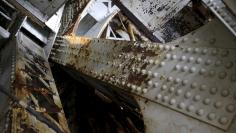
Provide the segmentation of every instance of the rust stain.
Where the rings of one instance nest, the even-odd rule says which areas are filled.
[[[70,45],[78,45],[78,43],[81,45],[89,45],[91,41],[89,38],[84,37],[70,36],[65,36],[66,40],[68,41]]]
[[[46,58],[40,55],[40,49],[31,45],[32,49],[27,46],[22,44],[17,52],[18,57],[16,61],[16,66],[15,79],[13,85],[13,90],[12,94],[13,94],[20,100],[27,104],[31,108],[40,113],[51,122],[56,124],[61,129],[66,132],[64,133],[69,132],[64,114],[62,109],[60,105],[60,101],[59,97],[53,88],[56,89],[52,84],[55,83],[49,80],[52,78],[50,71],[49,66],[46,61]],[[54,132],[53,129],[49,128],[46,124],[37,119],[32,115],[22,108],[17,107],[13,107],[12,112],[12,125],[14,125],[11,130],[11,132],[37,133],[38,132]]]
[[[139,86],[144,82],[147,80],[148,76],[146,75],[145,75],[131,74],[133,73],[129,74],[128,78],[128,82],[134,84],[139,85]]]

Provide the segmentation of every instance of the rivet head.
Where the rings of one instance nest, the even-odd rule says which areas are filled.
[[[210,65],[212,62],[209,58],[205,63],[206,65]]]
[[[191,93],[190,92],[186,92],[184,96],[185,96],[186,100],[187,99],[191,97]]]
[[[223,52],[222,50],[221,56],[223,57],[227,57],[229,55],[229,51],[228,50],[224,50]]]
[[[207,99],[204,99],[203,103],[206,105],[209,105],[211,101],[209,98],[205,98]]]
[[[164,90],[168,89],[167,88],[167,86],[166,85],[162,85],[161,89]]]
[[[170,49],[171,50],[175,50],[175,46],[171,46]]]
[[[159,83],[155,82],[157,83],[154,83],[154,87],[158,87]]]
[[[192,90],[193,89],[197,87],[197,83],[193,82],[191,85]]]
[[[207,117],[208,117],[209,120],[214,120],[216,118],[216,114],[214,113],[209,113]]]
[[[182,89],[178,89],[176,92],[177,97],[178,96],[182,93]]]
[[[186,60],[186,56],[182,56],[180,59],[181,61],[185,61]]]
[[[153,86],[153,82],[150,80],[149,82],[148,80],[148,85],[152,87]]]
[[[147,46],[145,44],[141,43],[140,46],[141,48],[145,48]]]
[[[210,91],[210,93],[214,95],[215,94],[217,93],[217,88],[211,88]]]
[[[219,74],[219,78],[222,79],[226,78],[227,74],[226,72],[220,72]]]
[[[202,98],[201,97],[200,95],[196,95],[195,97],[194,95],[194,101],[198,101]]]
[[[141,92],[142,90],[142,88],[141,87],[137,87],[137,92]]]
[[[183,80],[182,82],[182,86],[183,84],[184,86],[188,84],[188,80]]]
[[[189,70],[188,66],[183,66],[182,68],[182,72],[185,72]]]
[[[148,71],[148,76],[152,76],[152,71]]]
[[[154,78],[158,77],[158,73],[154,72],[156,73],[153,73],[153,77],[156,77]]]
[[[185,103],[182,102],[178,104],[178,108],[183,109],[186,107]]]
[[[209,73],[210,76],[214,76],[216,72],[213,70],[212,69]]]
[[[212,50],[212,55],[217,55],[218,51],[215,49],[216,50]]]
[[[167,80],[168,82],[172,82],[173,81],[173,77],[168,77]]]
[[[148,59],[144,59],[143,62],[145,63],[149,63],[149,60]]]
[[[155,60],[154,64],[157,65],[159,64],[159,60]]]
[[[175,70],[179,71],[181,68],[181,66],[180,65],[176,65],[175,68]]]
[[[173,60],[177,59],[177,56],[176,55],[172,55],[171,58]]]
[[[169,102],[170,105],[175,105],[176,104],[176,100],[175,99],[171,99]]]
[[[162,97],[161,93],[160,95],[159,93],[156,97],[156,99],[160,100]]]
[[[226,89],[222,91],[221,94],[223,97],[227,97],[229,94],[229,90]]]
[[[218,101],[216,102],[215,102],[214,106],[216,107],[214,108],[218,108],[222,107],[222,102]]]
[[[162,99],[163,102],[167,102],[169,99],[169,97],[168,96],[164,96]]]
[[[166,45],[164,47],[165,50],[169,50],[170,48],[170,46]]]
[[[233,62],[229,62],[224,66],[228,69],[229,69],[233,67]]]
[[[139,57],[138,56],[137,61],[141,62],[139,61],[142,61],[141,57]]]
[[[140,68],[136,68],[136,72],[139,73],[141,72]]]
[[[128,82],[127,87],[129,87],[130,89],[131,85],[130,82],[129,84]]]
[[[235,111],[235,106],[232,104],[228,105],[227,104],[226,110],[231,113]]]
[[[187,52],[190,52],[188,53],[192,52],[192,48],[187,48]]]
[[[165,62],[161,62],[160,65],[162,68],[165,64]]]
[[[219,123],[223,125],[227,124],[228,122],[228,118],[226,117],[222,117],[219,119]]]
[[[201,68],[199,72],[199,74],[204,75],[206,73],[206,69],[202,68]]]
[[[234,82],[236,81],[236,75],[232,75],[231,77],[231,81]]]
[[[136,90],[137,87],[134,85],[132,85],[131,88],[133,91]]]
[[[165,58],[168,59],[172,58],[171,57],[171,54],[166,54]]]
[[[201,57],[200,59],[199,57],[196,61],[197,64],[200,64],[202,61]]]
[[[122,85],[124,86],[125,85],[125,81],[122,81]]]
[[[189,57],[188,62],[193,62],[194,61],[194,57]]]
[[[149,62],[151,64],[155,63],[154,62],[154,60],[150,59]]]
[[[197,70],[196,69],[195,67],[191,67],[190,70],[191,73],[193,73]]]
[[[148,92],[148,89],[144,88],[142,91],[144,94]]]
[[[204,84],[200,86],[200,90],[202,91],[206,90],[207,86],[206,88],[206,84],[205,86]]]
[[[183,38],[182,42],[186,42],[188,39],[189,38]]]
[[[148,74],[147,73],[147,71],[143,69],[144,70],[141,70],[142,75]]]
[[[207,49],[203,49],[202,52],[202,54],[207,54],[208,50],[207,52]]]
[[[163,50],[164,48],[164,46],[160,44],[159,47],[160,50]]]
[[[196,37],[193,42],[196,43],[199,41],[198,37],[197,39]]]
[[[199,48],[195,48],[194,51],[194,53],[199,53]]]
[[[187,107],[187,111],[191,112],[195,111],[193,110],[195,109],[193,105],[190,105]]]
[[[177,84],[181,82],[181,79],[177,78],[176,77],[175,82]]]
[[[223,63],[219,60],[215,62],[215,66],[219,66]]]
[[[200,116],[204,115],[204,110],[202,109],[199,109],[199,111],[198,109],[196,113],[198,113],[196,114]]]
[[[175,91],[175,88],[174,87],[170,87],[169,92],[171,92],[171,93]]]

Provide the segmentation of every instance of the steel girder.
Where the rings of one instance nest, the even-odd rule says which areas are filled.
[[[197,125],[192,125],[199,131],[204,130],[220,133],[224,132],[233,133],[236,127],[236,123],[233,120],[236,113],[236,93],[235,89],[236,83],[235,58],[236,54],[235,47],[235,40],[233,35],[227,31],[224,27],[218,20],[214,20],[205,26],[199,29],[195,32],[187,35],[177,40],[166,44],[162,44],[147,42],[139,42],[119,41],[70,36],[58,37],[51,54],[51,59],[55,62],[72,69],[76,70],[77,72],[102,81],[138,97],[145,99],[153,103],[158,103],[151,106],[145,105],[146,108],[161,105],[173,111],[172,113],[176,113],[180,112],[180,117],[183,113],[185,118],[180,120],[186,124],[186,118],[191,119],[189,123],[194,123],[197,119],[204,123]],[[158,131],[164,128],[170,128],[163,125]],[[152,130],[158,128],[146,126]],[[222,45],[222,41],[227,43],[227,45]],[[157,120],[161,118],[153,116]],[[219,31],[226,34],[219,34]],[[141,100],[139,104],[144,104]],[[218,25],[217,29],[214,25]]]
[[[1,72],[0,77],[1,91],[0,96],[1,94],[1,124],[0,128],[1,132],[23,133],[24,132],[38,132],[42,133],[49,132],[69,132],[60,99],[56,87],[55,82],[51,73],[48,61],[43,49],[26,36],[23,33],[19,32],[16,37],[12,37],[4,46],[1,51]]]

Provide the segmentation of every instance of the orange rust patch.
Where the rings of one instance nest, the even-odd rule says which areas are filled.
[[[66,40],[70,43],[68,44],[75,45],[79,45],[77,44],[83,45],[87,45],[91,43],[91,40],[88,38],[84,37],[70,36],[65,36]]]

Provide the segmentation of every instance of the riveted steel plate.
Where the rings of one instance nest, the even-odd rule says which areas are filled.
[[[210,45],[209,41],[197,36],[203,31],[201,29],[194,34],[195,36],[186,35],[187,39],[179,38],[181,39],[167,44],[162,44],[147,42],[139,42],[117,41],[69,36],[59,37],[53,49],[51,59],[56,62],[66,66],[70,67],[90,76],[124,89],[149,100],[202,121],[209,124],[224,130],[228,129],[236,114],[236,58],[235,60],[236,52],[234,48],[221,47]],[[235,41],[233,36],[228,41],[231,45]]]
[[[235,7],[234,2],[231,2],[232,5],[230,6],[228,5],[229,3],[229,1],[226,3],[227,5],[225,5],[224,1],[220,0],[202,0],[216,16],[217,18],[221,20],[221,21],[231,32],[235,37],[236,35],[236,15],[232,12],[235,10],[230,10],[230,8]]]
[[[160,41],[164,42],[164,41],[160,36],[159,30],[160,30],[163,25],[175,15],[184,7],[191,1],[189,0],[154,0],[156,1],[150,0],[114,0],[114,1],[120,9],[124,11],[124,12],[129,18],[131,20],[136,24],[140,26],[139,27],[144,33],[148,33],[150,32],[156,38]],[[150,39],[153,40],[157,40],[155,39]],[[150,35],[148,34],[148,36],[152,36]]]
[[[1,52],[2,56],[1,63],[5,63],[5,66],[3,68],[3,72],[0,76],[1,81],[0,84],[4,86],[4,90],[11,95],[11,98],[7,97],[8,100],[5,100],[5,94],[2,98],[3,102],[4,102],[3,106],[7,108],[5,109],[0,108],[2,113],[1,122],[4,122],[3,130],[0,129],[3,132],[15,132],[19,133],[24,132],[48,132],[52,133],[57,132],[69,132],[61,103],[49,65],[43,49],[22,33],[18,32],[16,36],[11,38]],[[5,118],[6,110],[7,112],[6,120],[3,119]],[[12,100],[13,101],[17,104],[13,104]],[[5,104],[9,106],[6,107]]]

